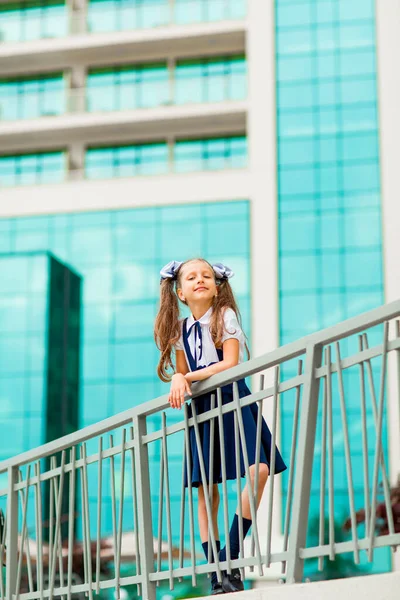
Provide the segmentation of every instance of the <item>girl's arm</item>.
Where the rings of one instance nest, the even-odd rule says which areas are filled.
[[[228,338],[223,344],[223,352],[224,358],[223,360],[208,367],[192,372],[186,372],[185,379],[190,383],[203,380],[232,367],[236,366],[239,362],[239,340],[234,338]]]
[[[180,408],[184,402],[184,397],[185,393],[191,394],[190,385],[189,381],[185,377],[189,370],[187,364],[185,355],[183,350],[176,350],[176,373],[172,376],[170,392],[168,400],[172,408]]]
[[[186,375],[189,371],[189,369],[186,360],[185,354],[183,350],[176,350],[176,373],[180,373],[184,375]]]

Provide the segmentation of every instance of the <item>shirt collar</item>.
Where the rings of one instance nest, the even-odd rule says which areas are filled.
[[[198,321],[201,325],[208,325],[213,311],[213,307],[211,306],[208,310]],[[188,329],[192,326],[195,321],[195,320],[192,314],[188,317],[187,324],[187,329]]]

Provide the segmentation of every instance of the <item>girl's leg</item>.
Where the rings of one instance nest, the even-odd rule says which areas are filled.
[[[238,510],[237,510],[232,523],[229,535],[231,559],[235,559],[239,557],[240,547],[239,534],[240,530],[239,523]],[[243,538],[245,538],[252,524],[250,506],[248,485],[247,484],[241,495],[242,515]],[[259,463],[258,480],[258,491],[256,501],[256,508],[258,508],[269,474],[269,469],[267,465],[263,463]],[[253,465],[249,468],[252,493],[254,494],[256,467],[257,466]],[[220,560],[226,560],[226,547],[220,552]]]
[[[211,541],[208,544],[208,520],[203,486],[198,487],[198,514],[200,534],[203,548],[207,561],[214,562],[214,553],[213,553]],[[215,483],[213,486],[212,503],[211,507],[212,515],[213,530],[216,542],[217,553],[219,554],[220,550],[220,544],[217,520],[219,501],[219,492],[218,487]],[[215,571],[211,575],[211,583],[213,591],[217,583],[217,575]]]
[[[261,499],[269,474],[269,470],[268,465],[261,463],[259,465],[258,486],[258,490],[256,501],[256,509],[259,506]],[[247,484],[242,493],[241,499],[242,507],[242,517],[251,520],[251,516],[249,494],[248,486]],[[253,495],[254,495],[255,480],[256,472],[256,465],[251,465],[249,469],[250,473],[251,487]]]
[[[203,543],[208,541],[208,520],[203,486],[199,486],[198,491],[198,516],[201,542]],[[219,495],[218,484],[213,484],[212,507],[212,518],[214,534],[216,540],[219,540],[219,535],[217,519],[220,496]]]

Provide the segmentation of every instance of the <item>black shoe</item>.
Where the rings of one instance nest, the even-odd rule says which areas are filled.
[[[209,595],[214,595],[223,594],[225,593],[222,587],[221,582],[220,584],[217,580],[215,583],[212,583],[211,588],[211,594]]]
[[[244,587],[243,583],[241,579],[240,571],[237,567],[236,569],[232,569],[231,574],[224,572],[222,579],[222,588],[225,593],[230,593],[234,592],[243,591]]]

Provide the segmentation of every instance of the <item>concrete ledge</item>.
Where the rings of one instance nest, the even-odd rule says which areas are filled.
[[[336,600],[358,599],[367,600],[398,600],[400,587],[400,572],[385,574],[364,576],[320,582],[290,585],[286,584],[269,585],[263,588],[229,595],[237,600]]]

